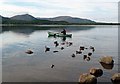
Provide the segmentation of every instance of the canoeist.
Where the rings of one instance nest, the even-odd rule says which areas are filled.
[[[64,33],[62,34],[66,35],[66,30],[64,28],[63,31],[60,33]]]

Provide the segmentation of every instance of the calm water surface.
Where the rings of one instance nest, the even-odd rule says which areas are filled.
[[[117,26],[74,26],[68,27],[70,26],[62,27],[50,27],[46,26],[48,27],[5,27],[3,28],[3,32],[0,33],[0,38],[2,38],[2,46],[0,46],[1,49],[2,47],[2,56],[3,82],[77,82],[81,73],[88,73],[90,68],[95,67],[97,67],[103,69],[104,73],[101,77],[98,78],[98,82],[110,82],[110,78],[114,73],[118,72],[118,30]],[[81,54],[76,55],[76,57],[72,59],[71,55],[76,52],[75,51],[79,49],[80,46],[84,46],[86,47],[93,46],[95,47],[95,51],[91,57],[90,61],[83,60],[83,55],[86,54],[91,51],[90,49],[86,50]],[[101,65],[98,61],[101,57],[106,55],[111,56],[112,56],[115,62],[114,67],[111,69],[107,69],[102,66]],[[65,41],[63,41],[63,38],[58,38],[48,37],[47,31],[51,31],[56,32],[60,32],[64,27],[67,31],[67,33],[72,33],[72,38],[65,38]],[[57,47],[54,46],[54,41],[58,41],[59,43],[66,42],[73,42],[73,45],[71,46],[64,45],[60,45]],[[26,49],[27,50],[29,49],[33,50],[34,53],[30,55],[25,53]],[[45,46],[51,47],[50,51],[45,53]],[[54,49],[60,51],[56,53],[53,53]],[[54,68],[50,68],[50,67],[53,63],[55,66]],[[63,50],[59,49],[62,47],[66,48]]]

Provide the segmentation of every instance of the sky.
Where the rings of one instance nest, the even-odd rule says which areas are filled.
[[[34,16],[35,17],[39,17],[43,18],[48,17],[64,16],[69,16],[83,18],[90,19],[99,22],[118,22],[118,1],[120,0],[0,0],[0,15],[4,16],[5,17],[11,17],[15,15],[26,14],[26,13]]]

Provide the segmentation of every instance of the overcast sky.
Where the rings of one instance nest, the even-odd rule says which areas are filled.
[[[118,1],[120,0],[0,0],[0,15],[7,17],[9,17],[20,14],[25,14],[27,13],[32,15],[36,17],[48,17],[65,16],[71,16],[75,17],[91,19],[91,20],[103,22],[118,22]]]

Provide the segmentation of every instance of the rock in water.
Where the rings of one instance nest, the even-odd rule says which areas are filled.
[[[32,50],[28,50],[24,53],[31,54],[34,52]]]
[[[59,46],[59,44],[56,40],[55,43],[54,41],[55,47]]]
[[[53,53],[60,52],[56,50],[54,51],[53,52]]]
[[[70,55],[74,58],[75,56],[75,54]]]
[[[92,46],[90,46],[90,50],[91,48],[94,53],[95,49],[93,46]]]
[[[83,55],[83,56],[84,61],[87,57],[87,55]]]
[[[103,75],[103,70],[98,68],[91,68],[89,71],[90,74],[96,76],[94,77],[99,77]]]
[[[115,63],[114,62],[113,58],[110,56],[105,56],[101,58],[100,59],[100,63],[111,64]]]
[[[76,51],[76,54],[81,54],[83,52],[79,51]]]
[[[45,52],[50,51],[50,48],[46,46],[45,47]]]
[[[114,65],[115,64],[106,64],[101,62],[100,64],[101,64],[104,69],[108,69],[109,70],[113,69]]]
[[[80,50],[84,50],[86,48],[84,46],[80,46]]]
[[[51,68],[54,68],[55,65],[54,66],[52,63]]]
[[[61,45],[65,45],[65,43],[61,43]]]
[[[112,76],[111,80],[113,84],[120,84],[120,73],[116,73]]]
[[[93,54],[90,52],[89,51],[88,56],[91,56]]]
[[[90,61],[91,58],[89,56],[84,60]]]
[[[71,42],[69,42],[69,46],[73,45],[73,43]]]
[[[86,48],[84,49],[89,49],[87,48]]]
[[[97,84],[97,78],[93,75],[87,73],[83,73],[85,74],[80,75],[79,82],[81,84]]]
[[[61,50],[65,49],[63,48],[65,47],[61,47]]]

